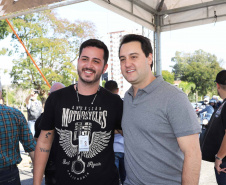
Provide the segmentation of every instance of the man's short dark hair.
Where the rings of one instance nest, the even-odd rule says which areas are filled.
[[[104,60],[104,64],[107,64],[108,59],[109,55],[109,52],[107,46],[101,41],[97,39],[91,39],[87,40],[81,44],[79,51],[79,59],[83,49],[87,47],[95,47],[101,49],[105,50],[104,51],[104,57],[103,55]]]
[[[119,47],[119,53],[120,55],[120,50],[122,45],[130,42],[136,41],[141,43],[141,48],[147,58],[151,52],[152,55],[153,51],[151,44],[150,39],[141,35],[133,34],[128,34],[124,36],[121,40]],[[151,68],[152,70],[153,64],[153,63],[152,61]]]
[[[106,82],[105,85],[105,89],[110,90],[108,91],[113,92],[118,89],[118,85],[116,81],[112,80],[110,80]]]

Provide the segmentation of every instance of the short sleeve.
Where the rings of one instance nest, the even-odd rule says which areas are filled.
[[[37,138],[39,137],[41,131],[39,127],[40,127],[40,125],[41,119],[43,114],[41,114],[35,122],[35,133],[34,137]]]
[[[30,152],[35,150],[36,142],[34,139],[32,134],[29,128],[26,120],[23,114],[19,111],[17,111],[17,117],[19,124],[19,139],[24,148],[24,149],[26,152]]]
[[[55,100],[54,102],[55,96],[54,98],[54,94],[55,93],[51,94],[50,95],[47,99],[47,101],[46,101],[44,110],[42,118],[40,124],[39,128],[42,130],[53,130],[55,128],[54,123],[54,109],[55,111],[54,106],[54,104]]]
[[[118,111],[117,116],[116,126],[115,124],[115,129],[122,130],[121,123],[122,119],[123,107],[123,100],[119,97],[118,104],[117,105],[118,109],[117,107]]]
[[[223,103],[225,102],[224,107],[223,107],[221,115],[222,115],[222,122],[225,129],[226,129],[226,101],[225,103],[226,99]]]
[[[188,99],[187,95],[181,92],[175,94],[169,99],[168,103],[167,114],[169,122],[173,130],[176,137],[180,137],[190,135],[197,133],[200,133],[201,129],[201,128],[198,122],[198,119],[193,109],[191,104]]]

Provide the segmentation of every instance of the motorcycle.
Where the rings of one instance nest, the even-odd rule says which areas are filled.
[[[199,115],[200,119],[201,131],[200,138],[200,142],[203,138],[205,133],[208,126],[208,124],[211,118],[212,114],[204,112],[205,113],[202,113]]]

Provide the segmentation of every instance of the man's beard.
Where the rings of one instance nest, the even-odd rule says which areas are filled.
[[[93,84],[99,81],[101,76],[104,69],[102,71],[100,74],[96,73],[96,71],[92,69],[87,68],[83,68],[82,71],[80,71],[82,70],[78,70],[79,79],[84,83],[89,84]],[[94,74],[94,79],[92,80],[87,80],[83,79],[81,74],[83,73],[81,72],[84,71],[86,70],[89,70],[93,72]]]

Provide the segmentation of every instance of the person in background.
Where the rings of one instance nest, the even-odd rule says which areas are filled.
[[[36,119],[41,115],[42,111],[42,105],[40,101],[38,100],[37,99],[38,95],[38,91],[37,90],[33,90],[31,94],[26,97],[25,101],[27,108],[27,112],[28,118],[27,116],[29,129],[31,130],[31,131],[34,137],[35,129],[34,127]]]
[[[45,185],[55,185],[56,183],[55,173],[56,169],[55,162],[54,152],[55,154],[54,140],[53,143],[50,153],[48,161],[46,165],[45,172],[44,171],[45,177]],[[35,133],[34,137],[36,141],[37,141],[40,134],[41,130],[39,127],[43,114],[43,112],[36,121],[35,124]],[[53,84],[50,89],[49,95],[55,91],[56,91],[65,87],[65,85],[59,82],[57,82]]]
[[[114,146],[113,144],[115,155],[115,165],[117,166],[119,173],[120,178],[122,185],[124,182],[126,177],[126,173],[124,163],[124,138],[122,132],[122,130],[115,130],[114,141]],[[113,80],[110,80],[105,83],[105,88],[114,94],[118,94],[119,90],[117,82]]]
[[[34,152],[36,143],[34,139],[30,130],[29,130],[27,122],[23,114],[17,109],[0,104],[0,161],[0,185],[21,185],[20,181],[19,172],[17,165],[22,161],[21,154],[20,156],[19,141],[23,145],[25,152],[28,152],[30,156],[32,161],[34,160]],[[0,98],[2,93],[2,88],[0,83]]]
[[[0,100],[0,104],[4,104],[4,101],[3,96]]]
[[[50,94],[46,102],[43,116],[40,125],[41,132],[37,143],[35,153],[34,176],[34,181],[33,185],[40,185],[53,140],[54,140],[56,163],[56,185],[68,185],[72,184],[81,185],[119,185],[119,177],[117,169],[114,163],[114,153],[113,149],[114,133],[114,129],[121,129],[121,123],[123,104],[122,99],[118,96],[111,93],[99,85],[101,75],[106,71],[109,52],[106,45],[98,39],[89,39],[82,43],[79,50],[79,55],[77,67],[79,77],[78,82],[55,92]]]
[[[213,94],[212,99],[216,100],[216,107],[214,108],[218,109],[222,103],[218,98],[218,96],[214,95]]]
[[[209,127],[204,137],[202,145],[201,144],[202,150],[202,155],[204,160],[211,161],[211,162],[215,161],[215,165],[214,169],[215,169],[216,180],[219,185],[226,185],[226,131],[226,70],[221,70],[217,75],[215,80],[217,89],[219,95],[223,100],[222,104],[221,105],[214,114],[213,114],[209,123]]]
[[[212,100],[207,101],[209,100],[204,100],[206,107],[197,113],[199,114],[199,115],[205,112],[208,114],[212,115],[214,111],[215,105],[215,100],[211,99]]]
[[[152,69],[152,47],[149,39],[140,35],[131,34],[123,36],[119,48],[119,56],[122,74],[128,82],[133,86],[125,93],[123,109],[122,127],[124,139],[126,178],[124,185],[162,184],[179,185],[198,185],[201,165],[201,154],[199,140],[199,134],[201,130],[196,115],[186,94],[176,87],[164,81],[162,76],[154,76]]]

